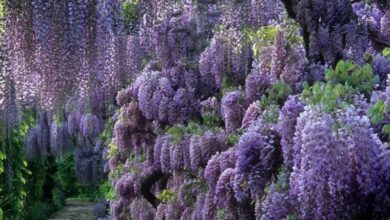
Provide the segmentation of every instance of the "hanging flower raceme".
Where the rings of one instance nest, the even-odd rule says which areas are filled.
[[[294,136],[297,119],[300,113],[303,112],[304,105],[300,100],[298,96],[290,96],[288,100],[287,100],[282,108],[279,116],[279,120],[277,125],[277,129],[281,136],[281,143],[283,154],[284,165],[289,168],[292,168],[293,164],[294,150],[293,152],[294,140]]]
[[[95,137],[101,132],[102,128],[101,123],[98,117],[90,113],[87,113],[81,117],[80,126],[80,130],[83,136],[88,137]]]
[[[225,122],[226,131],[230,133],[237,129],[241,126],[241,123],[244,112],[243,105],[244,105],[242,95],[240,91],[233,91],[225,94],[221,102],[221,112]]]
[[[33,105],[37,102],[46,109],[53,109],[60,108],[66,101],[69,94],[77,94],[84,97],[88,96],[97,89],[106,93],[106,100],[112,100],[111,94],[115,93],[118,89],[124,86],[131,74],[134,74],[139,67],[140,59],[133,56],[128,52],[133,46],[137,48],[137,42],[129,39],[128,47],[120,46],[127,44],[127,39],[124,35],[123,25],[120,21],[123,15],[121,1],[110,1],[106,3],[102,1],[91,2],[83,0],[72,0],[64,2],[34,0],[30,2],[22,3],[18,6],[7,7],[5,11],[5,29],[4,46],[7,54],[6,73],[15,83],[16,93],[18,99],[21,103]],[[136,64],[130,72],[129,67],[124,64],[130,59]]]
[[[291,176],[291,184],[293,196],[296,196],[299,202],[299,215],[303,218],[335,218],[368,215],[380,216],[386,214],[379,210],[374,210],[364,204],[371,203],[378,207],[386,206],[381,199],[375,199],[380,197],[380,192],[388,190],[384,180],[381,176],[384,169],[388,169],[384,166],[382,156],[387,155],[385,147],[373,132],[367,117],[358,115],[356,109],[349,107],[338,112],[335,119],[331,114],[320,112],[316,107],[307,107],[298,119],[296,135],[294,141],[294,164]]]

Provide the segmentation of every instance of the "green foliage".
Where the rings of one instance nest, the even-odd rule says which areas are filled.
[[[115,168],[115,169],[110,171],[109,176],[110,179],[120,178],[124,173],[124,165],[123,163],[119,163]]]
[[[296,214],[291,214],[287,215],[287,220],[298,220],[299,219]]]
[[[228,218],[227,217],[226,211],[223,207],[222,209],[219,209],[217,213],[218,217],[218,219],[224,220]]]
[[[200,135],[202,132],[202,126],[198,123],[194,121],[190,121],[185,128],[185,133],[189,134],[193,134]],[[208,121],[208,123],[211,123],[211,121]]]
[[[295,45],[296,44],[302,45],[303,43],[303,38],[301,34],[300,35],[301,28],[299,24],[299,23],[292,19],[287,19],[287,23],[283,26],[284,31],[285,29],[286,36],[288,40],[290,43]]]
[[[79,193],[76,198],[81,200],[96,201],[97,201],[103,197],[103,195],[101,195],[99,190],[99,186],[95,185],[92,185],[84,186],[80,184]]]
[[[388,103],[382,100],[378,100],[368,111],[368,115],[372,124],[375,125],[380,124],[378,123],[383,123],[389,110],[388,109]],[[383,125],[382,130],[383,133],[390,137],[390,123],[388,123]]]
[[[203,115],[202,117],[203,121],[203,124],[208,127],[212,128],[214,127],[218,127],[222,126],[222,120],[223,122],[222,118],[218,115]]]
[[[252,43],[252,48],[253,54],[255,58],[259,56],[263,47],[269,46],[273,45],[276,34],[281,27],[277,26],[270,25],[266,26],[263,26],[257,29],[249,28],[245,28],[243,31],[246,41]],[[294,44],[299,44],[303,43],[303,40],[299,33],[299,28],[300,28],[299,24],[291,19],[289,19],[288,24],[284,24],[282,28],[286,34],[287,40],[288,38],[289,43]]]
[[[306,84],[304,85],[304,89],[302,93],[302,97],[304,102],[309,105],[318,106],[320,110],[327,112],[334,112],[338,109],[343,108],[347,105],[351,104],[353,96],[357,94],[362,93],[367,95],[370,94],[374,87],[377,79],[373,74],[371,66],[366,63],[362,68],[350,61],[345,61],[341,60],[337,64],[335,69],[331,68],[326,71],[326,77],[327,83],[317,82],[312,86],[310,87]],[[382,103],[376,103],[378,104],[371,109],[371,114],[375,121],[380,120],[381,115],[377,112],[384,107]]]
[[[272,85],[272,86],[266,90],[264,95],[261,97],[260,102],[262,108],[265,109],[269,106],[274,105],[282,105],[284,102],[292,92],[292,90],[290,86],[289,85],[282,82],[277,82],[273,84]]]
[[[386,105],[385,101],[381,100],[380,100],[374,104],[368,111],[368,115],[370,118],[371,122],[375,125],[379,123],[385,119],[386,113]]]
[[[303,101],[308,105],[317,106],[323,111],[328,112],[333,112],[340,108],[344,107],[346,104],[350,104],[352,99],[353,91],[351,86],[339,84],[334,85],[330,84],[318,83],[317,81],[312,87],[308,87],[306,84],[302,94]]]
[[[243,130],[239,129],[238,129],[233,133],[228,134],[227,139],[227,145],[231,146],[235,146],[239,141],[240,138],[243,134],[244,133]]]
[[[65,198],[79,198],[85,200],[97,201],[99,199],[104,196],[100,191],[100,186],[96,186],[92,185],[90,186],[86,186],[80,183],[76,177],[74,155],[72,154],[67,154],[62,158],[58,158],[56,162],[58,167],[54,177],[57,185],[53,192],[54,201],[56,201],[56,204],[60,206],[64,201]]]
[[[254,57],[258,57],[263,47],[272,45],[274,41],[275,36],[278,30],[279,29],[275,26],[270,25],[268,26],[263,26],[258,29],[252,29],[250,28],[244,29],[244,33],[247,41],[252,42],[253,46],[252,47]]]
[[[139,17],[138,10],[139,1],[137,0],[130,0],[123,2],[122,5],[124,16],[125,27],[129,27],[133,24],[136,23]]]
[[[6,155],[2,152],[0,150],[0,173],[1,175],[4,171],[4,160],[6,159]]]
[[[112,158],[119,154],[119,150],[117,146],[114,142],[111,142],[107,144],[108,146],[108,158]]]
[[[104,198],[108,200],[112,200],[116,198],[115,190],[112,185],[110,181],[106,180],[108,181],[103,182],[99,187],[99,192]]]
[[[370,94],[374,87],[378,79],[373,73],[371,65],[367,64],[363,65],[363,67],[360,67],[351,61],[346,61],[340,60],[337,64],[335,69],[331,68],[325,72],[327,82],[333,84],[340,84],[344,85],[349,86],[364,94]]]
[[[175,200],[177,195],[176,192],[175,192],[171,190],[165,189],[163,190],[155,196],[158,198],[158,199],[164,203],[168,203],[173,201]]]
[[[382,51],[382,55],[386,58],[389,58],[390,56],[390,48],[388,47],[387,47]]]
[[[63,207],[65,204],[65,196],[63,192],[60,188],[56,187],[57,188],[54,188],[52,192],[53,196],[53,205],[57,208]]]
[[[239,85],[230,79],[229,78],[226,74],[223,75],[222,88],[218,96],[220,96],[217,98],[222,98],[225,93],[236,90],[237,89]]]
[[[104,143],[108,145],[111,140],[114,128],[115,122],[111,119],[110,119],[104,124],[104,128],[103,130],[100,134],[98,138]]]
[[[33,220],[38,220],[47,219],[51,214],[57,210],[53,204],[39,201],[35,201],[35,202],[28,206],[26,208],[24,211],[25,212],[24,219]]]
[[[6,155],[2,152],[0,150],[0,176],[4,171],[4,162],[2,162],[6,159]],[[0,219],[3,219],[3,212],[1,208],[0,209]],[[0,191],[1,193],[2,189],[0,186]]]
[[[387,124],[383,126],[382,131],[384,133],[388,135],[389,137],[390,135],[390,124]]]
[[[4,10],[5,12],[4,4],[4,0],[0,0],[0,19],[2,20],[4,16]],[[0,22],[0,33],[1,35],[4,31],[3,22]],[[2,213],[0,208],[0,217],[1,217],[1,213]],[[1,219],[3,218],[0,218]]]
[[[75,168],[74,155],[72,154],[67,154],[61,158],[57,160],[57,164],[58,168],[55,178],[57,183],[59,184],[62,189],[64,193],[65,197],[73,197],[78,196],[80,192],[81,184],[79,183],[75,174]]]
[[[21,219],[23,207],[24,207],[24,200],[26,196],[26,191],[25,186],[27,181],[27,177],[32,174],[28,168],[27,160],[25,160],[24,139],[28,131],[30,125],[33,124],[34,120],[32,116],[32,112],[26,110],[21,116],[21,120],[19,124],[12,128],[6,124],[0,132],[0,150],[2,153],[2,160],[6,168],[7,172],[2,172],[0,176],[0,210],[1,208],[5,219]]]
[[[278,122],[279,114],[279,106],[277,105],[269,105],[264,111],[262,116],[265,122],[270,123],[276,123]]]
[[[176,144],[180,143],[185,135],[189,134],[194,135],[202,135],[204,132],[209,131],[217,131],[219,130],[221,125],[222,125],[222,120],[220,116],[214,115],[205,115],[201,118],[203,119],[202,123],[195,121],[191,121],[186,124],[188,125],[178,124],[177,124],[166,129],[165,133],[169,135],[172,139],[171,138],[171,143]]]
[[[56,124],[57,125],[61,125],[64,120],[64,116],[62,112],[56,112],[53,116],[53,120]]]
[[[32,173],[32,175],[28,177],[26,185],[26,189],[27,193],[25,201],[25,206],[23,216],[24,219],[38,220],[42,219],[46,219],[52,213],[57,210],[61,206],[58,206],[58,202],[50,202],[55,200],[52,195],[54,194],[53,189],[47,189],[47,179],[54,174],[48,172],[48,167],[50,166],[48,158],[38,158],[33,161],[29,162],[28,166]],[[53,191],[50,195],[47,191]],[[57,206],[54,204],[57,203]]]
[[[186,133],[185,128],[183,125],[179,124],[169,128],[168,127],[167,134],[169,134],[172,139],[171,142],[174,144],[178,144],[182,139],[185,134]]]

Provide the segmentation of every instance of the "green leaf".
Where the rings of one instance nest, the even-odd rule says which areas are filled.
[[[384,120],[386,112],[386,103],[382,100],[380,100],[374,104],[368,111],[368,115],[371,121],[374,125],[379,123],[380,122]]]
[[[383,126],[382,131],[384,133],[390,135],[390,124],[385,124],[387,125]]]
[[[386,58],[389,58],[390,56],[390,48],[388,47],[387,47],[382,51],[382,55]]]

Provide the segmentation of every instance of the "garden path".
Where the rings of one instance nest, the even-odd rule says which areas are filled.
[[[94,203],[85,201],[69,200],[67,200],[65,205],[64,208],[53,214],[49,219],[50,220],[92,220],[94,219],[93,215],[93,211]]]

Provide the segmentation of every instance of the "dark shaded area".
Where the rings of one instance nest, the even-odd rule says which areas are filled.
[[[155,184],[160,180],[162,181],[163,187],[164,188],[166,188],[166,184],[170,174],[164,173],[161,171],[157,171],[153,173],[147,178],[142,182],[141,193],[150,204],[155,208],[160,204],[160,202],[154,194],[150,192],[151,187]]]

